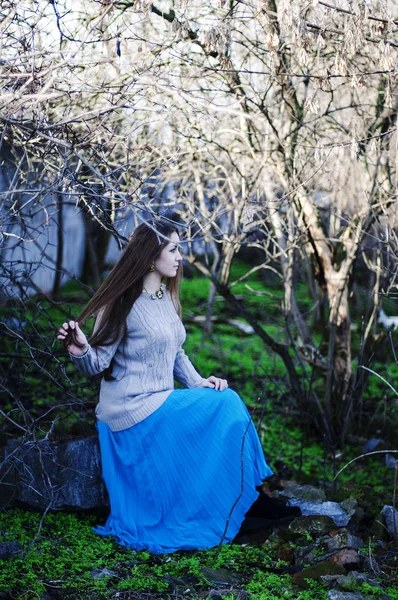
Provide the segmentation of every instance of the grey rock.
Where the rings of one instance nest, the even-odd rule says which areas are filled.
[[[22,547],[18,541],[12,541],[10,542],[0,543],[0,560],[6,560],[10,557],[21,552],[22,548]]]
[[[308,547],[304,548],[305,549],[300,548],[295,551],[295,558],[296,562],[307,564],[312,566],[318,563],[330,560],[334,553],[319,553],[319,549],[317,545],[312,548]]]
[[[385,505],[380,513],[384,516],[386,526],[388,531],[393,538],[398,539],[398,511],[393,509],[393,506]]]
[[[350,548],[358,550],[358,549],[362,548],[364,544],[363,540],[359,537],[350,533],[347,529],[342,529],[334,536],[324,540],[323,539],[323,543],[329,552],[331,552],[345,548]]]
[[[329,501],[319,503],[299,500],[298,498],[291,498],[288,503],[290,506],[299,506],[304,516],[317,515],[329,516],[339,528],[347,525],[351,517],[338,503]]]
[[[363,453],[367,453],[372,451],[382,442],[384,442],[384,440],[380,438],[373,438],[369,440],[363,445],[362,450]]]
[[[374,579],[369,576],[368,574],[356,571],[352,571],[348,576],[347,574],[347,578],[353,578],[357,584],[361,585],[363,583],[367,583],[372,586],[375,587],[382,588],[381,583]]]
[[[289,530],[291,533],[306,536],[308,533],[317,535],[321,534],[328,533],[335,527],[335,523],[330,517],[321,515],[322,516],[318,516],[302,516],[295,519],[289,526]]]
[[[309,485],[300,485],[294,482],[289,482],[286,486],[283,491],[279,492],[279,494],[290,499],[298,500],[315,504],[324,502],[326,498],[323,490],[317,488]]]
[[[339,587],[341,578],[343,578],[347,577],[346,575],[324,575],[320,577],[320,581],[329,589],[335,589]],[[350,577],[351,573],[347,576]]]
[[[361,593],[346,592],[335,590],[329,590],[327,594],[329,599],[330,600],[366,600],[366,599]]]
[[[116,572],[112,570],[106,568],[100,569],[96,568],[91,571],[92,578],[95,580],[98,580],[108,576],[115,576]]]
[[[398,458],[398,454],[394,454],[386,453],[385,458],[385,463],[387,467],[394,469],[396,469],[396,466]]]
[[[346,573],[344,567],[335,563],[327,561],[323,561],[313,565],[307,567],[300,571],[293,574],[292,579],[293,583],[304,589],[309,589],[310,587],[309,580],[319,580],[321,576],[329,575],[344,574]]]
[[[11,440],[3,452],[4,462],[3,470],[7,466],[8,488],[13,488],[14,493],[13,501],[21,501],[35,508],[42,509],[49,507],[53,509],[81,509],[100,508],[108,506],[108,498],[104,482],[102,478],[99,445],[97,436],[92,436],[87,438],[58,443],[45,440],[24,443],[18,440]],[[5,501],[1,495],[0,506],[10,506],[10,500],[8,496]]]
[[[242,578],[238,575],[229,571],[226,569],[220,569],[214,570],[208,567],[204,567],[200,570],[205,577],[211,584],[220,585],[229,585],[233,584],[240,583]]]
[[[359,559],[356,550],[363,547],[363,541],[359,537],[352,534],[347,530],[343,528],[335,536],[325,535],[317,538],[312,544],[296,549],[295,553],[296,559],[302,562],[312,564],[323,561],[332,559],[341,564],[346,568],[350,562],[344,563],[344,558],[348,560],[348,555],[341,555],[337,554],[342,550],[348,550],[355,553],[355,562],[354,559],[354,554],[351,555],[351,564],[356,564]],[[332,529],[335,524],[332,521]]]
[[[357,551],[351,548],[343,548],[334,556],[334,560],[345,568],[347,572],[358,569],[360,565],[360,559]]]
[[[349,498],[340,503],[341,508],[351,517],[352,516],[357,512],[358,508],[358,504],[356,499],[352,498]]]
[[[347,575],[326,575],[320,578],[322,582],[326,584],[329,588],[333,588],[340,587],[344,591],[349,591],[359,585],[366,583],[374,587],[381,588],[381,584],[364,573],[356,571],[352,571]]]

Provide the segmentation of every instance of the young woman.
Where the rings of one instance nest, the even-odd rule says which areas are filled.
[[[110,498],[110,514],[105,525],[93,529],[100,535],[113,535],[120,544],[137,550],[144,549],[157,553],[167,553],[182,549],[208,548],[233,540],[244,521],[262,524],[291,519],[299,514],[299,509],[276,502],[260,491],[261,482],[273,473],[267,464],[254,426],[246,407],[224,378],[212,375],[202,378],[182,349],[186,334],[180,318],[179,288],[182,266],[178,231],[170,221],[160,219],[151,224],[142,224],[137,227],[118,262],[76,321],[63,324],[58,333],[76,366],[87,375],[102,374],[99,402],[96,409],[103,475]],[[98,316],[89,342],[78,324],[93,314]],[[174,379],[182,383],[186,389],[174,389]]]

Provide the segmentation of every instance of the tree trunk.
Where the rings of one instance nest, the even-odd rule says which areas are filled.
[[[332,433],[331,445],[335,446],[338,441],[344,445],[344,436],[347,431],[347,421],[350,411],[347,400],[352,376],[351,335],[351,323],[349,305],[349,277],[363,233],[364,215],[347,227],[337,250],[344,251],[344,256],[339,265],[336,259],[337,252],[328,241],[318,219],[317,208],[302,191],[298,197],[301,218],[308,238],[307,249],[313,255],[316,277],[320,286],[327,294],[329,301],[329,337],[328,372],[326,380],[325,405]]]
[[[348,403],[348,392],[352,374],[351,343],[351,325],[348,294],[348,282],[336,276],[332,278],[327,277],[328,296],[330,301],[329,332],[329,351],[328,362],[329,366],[326,383],[326,411],[333,431],[334,443],[339,438],[347,417]]]

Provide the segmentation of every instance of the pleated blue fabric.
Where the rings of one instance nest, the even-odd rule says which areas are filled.
[[[94,527],[93,531],[103,536],[112,535],[119,544],[137,550],[145,549],[155,553],[171,553],[178,550],[204,549],[231,542],[238,532],[245,514],[259,495],[255,488],[273,473],[266,462],[256,430],[247,409],[237,393],[230,389],[218,391],[209,388],[175,389],[157,410],[143,421],[126,430],[112,432],[106,423],[97,421],[101,451],[103,475],[110,499],[110,514],[105,525]]]

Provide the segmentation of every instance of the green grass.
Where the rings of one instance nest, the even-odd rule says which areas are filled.
[[[291,579],[289,576],[285,575],[280,576],[272,573],[266,573],[259,571],[255,575],[250,583],[247,587],[247,591],[253,593],[256,600],[274,600],[277,598],[287,598],[297,600],[327,600],[328,596],[326,590],[316,581],[311,581],[309,590],[302,590],[298,588],[292,588]]]
[[[283,569],[289,565],[279,556],[285,552],[291,553],[299,547],[293,542],[284,542],[275,534],[262,545],[231,544],[205,551],[183,551],[165,555],[154,555],[147,551],[138,552],[120,546],[111,538],[104,538],[92,532],[92,527],[102,521],[100,517],[86,514],[48,513],[43,518],[38,513],[15,509],[8,512],[0,512],[0,543],[17,541],[20,545],[20,552],[4,561],[0,573],[0,592],[10,593],[11,597],[32,600],[49,596],[66,600],[98,600],[117,597],[123,600],[129,598],[129,592],[143,592],[153,598],[170,598],[183,596],[187,598],[206,598],[207,592],[214,587],[207,570],[225,569],[234,580],[233,588],[250,592],[252,600],[281,600],[287,597],[297,600],[326,600],[326,591],[322,584],[308,578],[309,589],[304,590],[295,586],[290,574],[283,574]],[[398,600],[395,586],[379,589],[367,584],[360,586],[354,582],[346,590],[363,592],[366,597],[382,598],[383,594],[389,594],[393,600]],[[92,577],[107,568],[110,573],[98,579]],[[236,598],[232,592],[226,593],[225,598]],[[272,573],[276,569],[281,570],[281,574]]]
[[[190,578],[197,590],[211,587],[203,571],[205,567],[213,569],[226,568],[232,572],[238,572],[249,580],[259,568],[272,565],[278,560],[261,548],[235,545],[224,545],[220,552],[216,549],[206,551],[180,552],[170,555],[152,555],[147,551],[137,552],[121,547],[112,538],[104,538],[92,532],[91,527],[98,523],[98,517],[83,514],[79,515],[60,512],[46,515],[40,528],[40,514],[16,509],[6,513],[0,513],[0,543],[18,541],[22,549],[20,554],[4,562],[0,575],[0,591],[23,595],[28,600],[56,588],[68,592],[67,598],[112,598],[116,591],[139,590],[157,592],[171,591],[170,579]],[[114,575],[95,580],[91,577],[93,569],[114,571]]]

